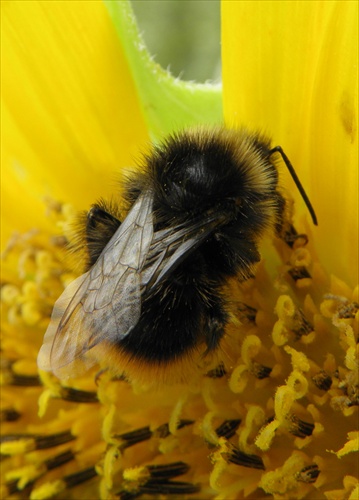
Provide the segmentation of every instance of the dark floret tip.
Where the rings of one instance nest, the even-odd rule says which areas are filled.
[[[0,422],[12,422],[17,421],[20,417],[21,419],[21,415],[19,412],[12,408],[7,408],[9,409],[2,409],[0,412]]]
[[[272,371],[272,368],[263,365],[255,362],[253,362],[251,366],[251,371],[255,377],[259,379],[260,380],[269,377]]]
[[[259,456],[251,454],[247,454],[243,452],[238,449],[233,447],[230,452],[221,453],[222,457],[229,463],[233,463],[233,464],[250,468],[265,470],[262,458]]]
[[[302,266],[296,266],[298,267],[293,267],[289,270],[288,271],[289,274],[295,282],[301,279],[304,279],[311,278],[311,274],[309,272],[306,267]]]
[[[318,477],[320,473],[320,470],[317,464],[312,464],[310,465],[305,467],[295,474],[295,477],[298,482],[310,483],[314,483]]]
[[[341,319],[347,319],[354,318],[356,314],[359,309],[359,304],[355,302],[352,302],[339,308],[338,313],[338,317]]]
[[[67,401],[81,403],[97,403],[98,401],[97,393],[89,391],[85,391],[72,388],[68,387],[63,387],[61,390],[61,398]]]
[[[290,418],[290,433],[297,437],[302,438],[304,438],[312,435],[315,425],[311,423],[303,421],[294,415],[293,414]]]
[[[148,440],[153,437],[166,438],[170,433],[169,428],[169,424],[165,423],[160,426],[154,430],[151,430],[149,426],[137,429],[133,431],[112,436],[116,439],[119,440],[120,446],[123,449],[127,448],[141,442]],[[186,426],[191,425],[195,421],[183,419],[178,422],[177,429],[180,429]]]
[[[232,420],[227,420],[222,423],[215,431],[218,437],[225,437],[226,439],[230,439],[236,432],[242,420],[238,419],[234,419]]]
[[[74,453],[70,450],[68,450],[60,454],[50,458],[45,461],[44,464],[46,466],[47,470],[51,470],[56,468],[74,459],[75,457]]]
[[[112,436],[119,440],[121,449],[125,449],[134,445],[141,442],[148,440],[152,437],[153,433],[148,426],[140,428],[130,432]]]
[[[45,449],[54,447],[71,441],[75,439],[69,430],[61,433],[49,435],[47,436],[43,435],[23,434],[15,434],[5,435],[1,436],[0,442],[4,443],[7,442],[27,440],[32,440],[34,449]]]
[[[91,479],[97,476],[97,472],[94,466],[90,467],[70,475],[64,477],[63,480],[65,483],[67,488],[69,488],[74,487]]]
[[[183,462],[175,462],[173,463],[157,465],[148,465],[147,468],[150,474],[151,478],[164,479],[169,479],[187,473],[191,467],[189,465]]]
[[[206,373],[206,377],[213,378],[213,379],[217,378],[221,378],[227,373],[225,368],[223,364],[222,363],[215,368],[211,370],[210,370]]]
[[[12,372],[11,377],[9,380],[9,385],[17,386],[22,387],[36,387],[41,385],[41,382],[39,377],[35,375],[33,376],[23,375]]]
[[[147,482],[146,481],[145,485],[141,486],[139,491],[143,494],[156,495],[166,495],[170,494],[177,495],[183,495],[196,493],[200,491],[200,485],[196,485],[188,482],[172,481],[163,481],[151,480]]]
[[[170,424],[166,423],[160,426],[153,431],[153,435],[158,437],[161,438],[165,438],[169,435],[170,435],[169,425]],[[177,425],[177,429],[181,429],[182,428],[193,424],[194,422],[193,420],[189,420],[183,419],[179,421]]]
[[[331,388],[332,384],[332,378],[329,374],[324,371],[321,371],[312,377],[312,380],[318,389],[325,391],[327,391]]]

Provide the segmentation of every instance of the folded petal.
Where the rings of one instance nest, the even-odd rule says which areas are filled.
[[[222,105],[222,92],[221,85],[216,85],[209,83],[199,84],[175,78],[166,70],[156,63],[147,50],[136,24],[129,1],[105,0],[105,4],[113,21],[124,50],[127,56],[133,77],[139,94],[144,115],[153,139],[186,127],[201,124],[217,124],[223,122]],[[132,43],[135,38],[136,43]]]

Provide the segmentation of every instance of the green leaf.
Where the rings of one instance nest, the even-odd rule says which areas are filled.
[[[103,0],[106,6],[122,44],[138,93],[144,115],[152,137],[156,138],[188,126],[204,124],[219,124],[223,123],[222,106],[222,90],[221,85],[208,83],[201,84],[190,82],[186,82],[174,77],[156,63],[150,55],[139,32],[130,2],[126,0]]]

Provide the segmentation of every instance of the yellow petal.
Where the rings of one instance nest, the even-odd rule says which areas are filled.
[[[42,197],[49,196],[62,201],[70,201],[78,208],[84,208],[98,197],[114,191],[115,170],[133,163],[133,156],[149,139],[127,64],[113,26],[102,2],[55,1],[49,2],[28,1],[24,2],[2,2],[2,176],[3,184],[2,203],[3,223],[2,239],[6,241],[12,229],[24,230],[32,226],[45,227],[41,215],[44,211]]]
[[[328,270],[354,284],[357,279],[358,238],[357,115],[358,3],[337,1],[245,2],[224,2],[222,4],[224,116],[227,123],[238,123],[261,129],[273,137],[274,143],[282,146],[293,163],[318,215],[319,227],[312,230],[316,245],[320,252],[320,258]],[[304,205],[292,183],[286,183],[292,192],[300,212]]]

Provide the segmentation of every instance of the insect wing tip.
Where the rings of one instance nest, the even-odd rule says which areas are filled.
[[[39,370],[45,371],[48,372],[52,371],[50,360],[51,354],[52,343],[50,343],[44,340],[37,357],[37,363]]]

